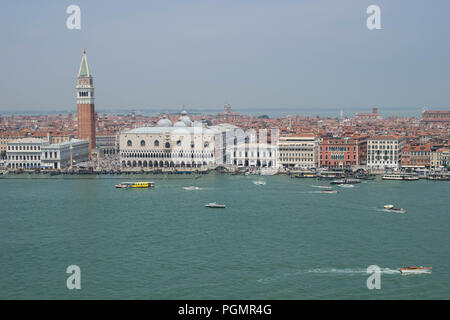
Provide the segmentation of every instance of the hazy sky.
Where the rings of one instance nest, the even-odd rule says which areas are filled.
[[[182,105],[198,109],[221,108],[225,102],[237,108],[356,108],[364,110],[373,106],[401,108],[444,108],[450,106],[450,0],[330,0],[264,1],[260,0],[182,1],[41,0],[3,0],[0,7],[0,110],[75,110],[75,82],[83,50],[86,46],[96,89],[96,108],[102,110],[128,108],[161,110],[178,108]],[[366,26],[366,8],[372,4],[380,5],[382,30],[368,30]],[[81,30],[69,30],[66,26],[66,8],[72,4],[81,6]]]

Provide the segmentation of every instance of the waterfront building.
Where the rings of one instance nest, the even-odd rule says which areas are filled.
[[[260,143],[256,141],[246,140],[245,142],[237,144],[233,146],[232,161],[233,165],[240,167],[267,168],[275,169],[278,168],[277,153],[277,146],[272,144],[266,143]]]
[[[84,162],[89,160],[89,140],[84,140],[73,139],[70,141],[54,144],[45,145],[41,147],[41,168],[58,169],[62,169],[77,163]]]
[[[230,128],[224,125],[218,126],[208,126],[201,122],[192,122],[184,109],[179,119],[173,124],[166,116],[160,119],[155,127],[142,127],[123,131],[120,135],[119,141],[120,159],[122,167],[154,168],[199,168],[208,167],[210,168],[223,163],[224,150],[226,150],[223,139],[223,133]]]
[[[431,145],[407,145],[409,146],[404,146],[401,152],[401,167],[404,168],[418,169],[419,168],[429,168],[430,166]]]
[[[18,139],[8,142],[7,149],[7,164],[8,168],[19,169],[30,169],[39,168],[41,165],[41,148],[49,144],[48,140],[27,137],[27,138]]]
[[[19,137],[14,137],[7,135],[0,135],[0,159],[6,159],[7,146],[9,142],[19,139]]]
[[[442,147],[440,148],[436,148],[438,149],[432,148],[430,155],[430,167],[434,169],[443,168],[450,168],[450,148],[446,147]]]
[[[73,138],[74,140],[74,135],[50,135],[49,133],[48,137],[49,143],[52,144],[56,144],[71,141]]]
[[[319,158],[318,162],[320,167],[337,169],[350,168],[353,166],[356,166],[360,164],[359,154],[360,140],[356,139],[348,138],[330,138],[326,137],[328,138],[323,138],[319,145]]]
[[[96,144],[97,154],[101,157],[107,155],[112,155],[117,153],[119,148],[119,142],[118,135],[115,134],[113,135],[96,136]]]
[[[442,124],[446,125],[450,124],[450,111],[444,110],[427,110],[422,113],[422,118],[421,122],[424,124]]]
[[[89,152],[91,153],[96,145],[96,120],[94,100],[94,93],[93,78],[88,65],[86,50],[84,50],[78,74],[77,87],[76,85],[77,99],[77,117],[78,121],[77,134],[78,139],[85,139],[89,140]]]
[[[391,136],[376,136],[368,139],[367,142],[367,167],[370,169],[382,170],[389,169],[398,170],[400,166],[401,152],[403,145],[403,141],[399,137]]]
[[[304,135],[302,136],[298,136],[280,137],[278,141],[278,166],[288,168],[311,169],[317,167],[318,141],[314,135]]]

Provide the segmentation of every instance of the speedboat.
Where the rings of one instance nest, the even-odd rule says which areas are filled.
[[[402,208],[397,208],[393,206],[395,205],[389,204],[388,205],[384,205],[384,207],[387,211],[395,213],[404,213],[408,212],[406,210]]]
[[[353,179],[347,178],[349,179],[344,179],[334,180],[329,183],[332,184],[336,184],[340,185],[345,184],[352,184],[361,183],[361,180],[359,179]]]
[[[256,185],[264,185],[267,183],[265,181],[260,180],[252,182]]]
[[[432,267],[424,267],[420,266],[422,267],[404,267],[399,269],[399,271],[403,274],[420,274],[431,273],[432,269]]]
[[[222,204],[218,204],[215,202],[211,202],[213,203],[209,203],[205,205],[205,207],[212,208],[226,208],[226,205]]]
[[[183,187],[183,189],[191,191],[194,190],[200,190],[200,188],[196,186],[191,186],[187,187]]]
[[[322,190],[322,193],[331,194],[336,194],[339,192],[336,190]]]

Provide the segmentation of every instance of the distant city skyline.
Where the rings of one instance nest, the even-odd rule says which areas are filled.
[[[382,114],[386,109],[419,112],[425,105],[431,109],[448,109],[450,98],[450,47],[448,41],[450,21],[447,17],[450,7],[449,1],[437,0],[431,6],[425,1],[375,1],[357,0],[335,1],[228,1],[224,2],[198,1],[183,1],[161,2],[133,1],[127,4],[117,1],[83,1],[35,2],[18,1],[5,3],[0,14],[0,44],[2,76],[0,80],[0,112],[77,112],[74,88],[80,59],[86,46],[96,89],[96,107],[98,112],[110,112],[136,109],[145,112],[175,111],[183,106],[196,111],[220,110],[229,102],[233,109],[262,113],[268,110],[292,110],[292,115],[307,110],[309,115],[320,114],[328,110],[344,111],[367,112],[376,105]],[[382,30],[367,30],[365,9],[373,3],[381,7]],[[65,23],[67,18],[66,7],[75,3],[81,7],[81,30],[67,30]]]

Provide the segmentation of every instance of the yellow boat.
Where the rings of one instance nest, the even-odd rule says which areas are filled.
[[[149,188],[154,187],[154,183],[152,182],[123,182],[114,186],[117,188]]]

